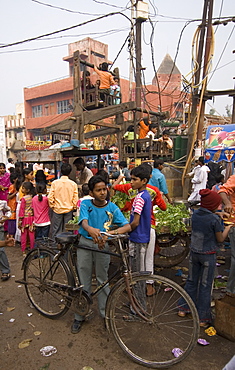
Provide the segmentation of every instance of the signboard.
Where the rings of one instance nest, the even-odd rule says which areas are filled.
[[[26,150],[30,150],[32,151],[39,150],[43,150],[50,147],[52,144],[52,142],[50,141],[36,141],[26,140]]]
[[[210,161],[217,162],[223,161],[230,162],[235,161],[235,124],[229,124],[227,125],[214,125],[207,128],[205,144],[205,163]]]

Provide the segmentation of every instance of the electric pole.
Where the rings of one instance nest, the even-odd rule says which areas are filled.
[[[192,96],[192,104],[190,120],[190,125],[188,133],[188,134],[187,157],[191,151],[191,149],[194,144],[194,133],[196,128],[196,124],[197,108],[199,100],[198,91],[199,91],[198,86],[200,81],[203,50],[205,34],[206,26],[206,19],[209,0],[204,0],[204,5],[202,18],[201,29],[200,37],[199,42],[197,58],[197,71],[195,72],[194,85]]]
[[[134,63],[133,59],[134,53],[134,44],[135,46],[134,37],[134,24],[135,4],[135,0],[131,0],[131,28],[129,40],[129,51],[130,55],[129,72],[129,101],[132,101],[133,87],[134,67]],[[133,115],[131,111],[129,111],[128,114],[128,119],[130,122],[133,118]]]
[[[136,60],[136,79],[135,77],[136,83],[136,102],[137,108],[141,108],[141,87],[142,89],[141,74],[142,69],[141,62],[142,54],[141,49],[142,45],[141,40],[142,33],[141,35],[141,28],[142,22],[146,21],[148,18],[148,4],[145,2],[141,0],[137,0],[136,3],[136,38],[135,42]],[[140,113],[137,113],[137,121],[139,117],[140,119]]]
[[[208,76],[208,70],[212,40],[212,25],[213,5],[213,1],[215,0],[209,0],[208,11],[207,31],[205,47],[204,59],[203,74],[203,79],[205,79],[205,87],[204,91],[206,91]],[[206,101],[203,99],[201,108],[200,113],[199,122],[198,126],[197,139],[201,141],[202,139],[203,128],[204,124],[205,106]],[[202,95],[205,92],[201,92]]]

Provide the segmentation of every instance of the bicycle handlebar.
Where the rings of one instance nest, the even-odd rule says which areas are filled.
[[[102,234],[111,238],[123,238],[128,236],[125,234],[121,234],[113,235],[106,232],[100,231],[100,234]]]

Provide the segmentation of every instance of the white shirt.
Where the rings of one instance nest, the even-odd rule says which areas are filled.
[[[10,173],[10,169],[9,171],[10,168],[15,168],[15,165],[12,163],[8,163],[6,166],[6,172]]]

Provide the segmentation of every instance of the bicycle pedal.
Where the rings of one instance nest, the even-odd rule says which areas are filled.
[[[91,320],[94,316],[94,311],[90,309],[88,313],[85,317],[85,321],[87,321]]]

